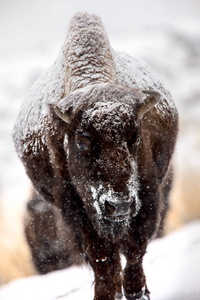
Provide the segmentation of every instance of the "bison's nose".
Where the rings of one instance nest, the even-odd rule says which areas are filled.
[[[128,215],[131,206],[133,202],[133,200],[124,202],[117,202],[107,201],[106,199],[105,204],[105,214],[107,218],[111,218],[111,219],[119,217],[122,217]]]

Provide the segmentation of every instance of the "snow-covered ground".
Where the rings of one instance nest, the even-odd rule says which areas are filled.
[[[152,300],[200,300],[200,287],[199,283],[200,267],[200,257],[199,253],[200,245],[200,221],[189,224],[164,238],[153,241],[149,246],[148,251],[145,257],[144,264],[145,269]],[[64,300],[93,299],[93,275],[92,271],[85,267],[73,267],[68,269],[47,274],[48,275],[36,276],[17,280],[0,289],[0,300],[53,300],[60,299]]]
[[[13,262],[14,253],[25,253],[20,250],[24,242],[23,238],[22,218],[24,206],[29,193],[30,185],[23,168],[15,153],[11,135],[14,121],[20,106],[28,89],[43,70],[53,63],[64,40],[69,20],[76,11],[86,11],[98,14],[103,20],[111,43],[114,48],[144,59],[152,66],[166,83],[174,96],[180,113],[180,132],[175,159],[176,172],[174,189],[172,196],[174,211],[169,221],[172,227],[193,219],[200,216],[200,114],[200,0],[171,0],[167,1],[157,0],[108,0],[87,1],[75,0],[1,0],[0,5],[0,155],[0,280],[4,276],[7,280],[32,273],[27,267],[14,274],[13,268],[19,268],[18,263]],[[198,222],[170,236],[155,242],[150,246],[146,261],[146,271],[153,300],[167,300],[200,299],[200,290],[195,290],[199,285],[197,281],[200,276],[200,255],[198,249],[200,241],[200,226]],[[69,294],[65,299],[92,298],[92,275],[84,269],[78,269],[73,269],[26,280],[27,289],[22,290],[23,281],[12,283],[0,291],[0,299],[30,299],[30,295],[26,298],[22,298],[23,293],[30,293],[39,291],[41,286],[42,298],[36,297],[32,299],[53,299],[57,296]],[[10,287],[19,298],[1,298],[5,292],[9,296]],[[27,252],[21,258],[23,267],[29,258]],[[11,268],[8,273],[4,270],[8,264]],[[80,283],[72,280],[80,277]],[[10,258],[9,264],[6,257]]]

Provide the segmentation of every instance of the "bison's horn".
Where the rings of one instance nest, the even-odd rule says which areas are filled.
[[[54,110],[58,117],[60,118],[65,122],[69,124],[71,121],[70,117],[68,112],[64,113],[60,111],[60,109],[56,106],[54,106]]]
[[[152,108],[154,107],[156,103],[158,103],[161,97],[161,94],[159,92],[151,90],[143,90],[142,92],[148,96],[144,99],[139,108],[138,116],[141,117],[146,113]]]

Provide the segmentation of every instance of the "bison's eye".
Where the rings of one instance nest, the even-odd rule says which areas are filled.
[[[76,145],[79,151],[89,151],[91,148],[91,141],[89,137],[81,135],[76,135]]]
[[[134,132],[131,137],[129,141],[128,140],[128,145],[130,146],[134,146],[132,145],[137,146],[138,146],[140,142],[140,135],[139,137],[138,132]]]
[[[135,144],[138,146],[140,144],[140,140],[141,140],[140,136],[138,136]]]

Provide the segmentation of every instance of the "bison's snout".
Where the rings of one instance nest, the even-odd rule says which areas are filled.
[[[123,201],[117,202],[105,200],[105,216],[107,219],[116,220],[122,220],[126,218],[129,214],[134,206],[134,199],[129,200],[131,201]]]
[[[97,188],[91,185],[91,189],[93,201],[93,207],[96,211],[97,214],[101,215],[101,217],[109,221],[120,222],[118,221],[128,220],[130,216],[135,218],[140,208],[140,202],[137,196],[137,190],[134,190],[129,187],[128,191],[122,192],[115,192],[112,188],[106,189],[101,185]]]

